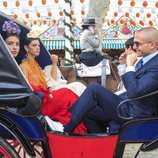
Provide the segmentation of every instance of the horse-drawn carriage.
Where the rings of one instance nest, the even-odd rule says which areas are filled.
[[[71,135],[67,133],[63,133],[51,131],[48,131],[43,124],[40,118],[41,118],[40,109],[41,111],[41,100],[34,93],[31,87],[23,75],[16,62],[7,48],[6,45],[1,36],[0,37],[0,106],[0,157],[3,158],[34,157],[57,158],[101,158],[109,158],[113,157],[117,158],[128,157],[135,157],[139,156],[139,155],[143,157],[151,155],[156,157],[156,149],[158,146],[158,118],[148,118],[133,120],[129,120],[120,130],[118,134],[102,133],[98,134],[76,135]],[[121,103],[118,107],[118,116],[119,114],[119,107],[124,105]],[[129,145],[133,145],[137,148],[132,147],[132,152]],[[153,95],[158,94],[158,92],[153,93],[148,95]],[[48,53],[45,59],[49,57]],[[46,64],[42,62],[41,66]],[[42,44],[42,49],[45,49]],[[7,18],[3,16],[4,20]],[[154,155],[152,151],[155,151]],[[45,55],[41,53],[42,56]]]

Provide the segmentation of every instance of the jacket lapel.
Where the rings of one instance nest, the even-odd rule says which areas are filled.
[[[157,62],[158,64],[158,55],[155,56],[146,63],[139,69],[136,71],[136,76],[139,78],[144,74],[146,73],[147,69],[151,68],[149,67],[154,67]]]

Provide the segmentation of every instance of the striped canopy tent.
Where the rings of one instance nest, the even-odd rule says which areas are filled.
[[[126,40],[120,39],[104,39],[102,43],[102,49],[124,49],[125,45],[124,44]],[[63,50],[65,45],[65,40],[43,40],[42,39],[43,43],[48,50]],[[74,49],[80,49],[80,41],[78,40],[74,40],[73,45],[74,45]]]

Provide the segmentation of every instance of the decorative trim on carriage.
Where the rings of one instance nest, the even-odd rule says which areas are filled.
[[[102,61],[98,64],[95,66],[91,66],[89,67],[83,64],[84,63],[79,64],[77,63],[75,64],[77,72],[77,75],[80,77],[97,77],[102,76],[103,72],[103,68],[105,67],[105,71],[106,73],[104,74],[109,75],[111,73],[109,61],[107,59],[105,66],[104,63]]]
[[[125,45],[124,44],[126,40],[118,39],[104,39],[102,43],[102,48],[105,49],[124,49]],[[59,50],[63,50],[65,46],[65,40],[42,40],[45,47],[49,50],[54,50],[58,49]],[[78,40],[74,40],[73,45],[74,43],[74,49],[80,49],[80,41]]]

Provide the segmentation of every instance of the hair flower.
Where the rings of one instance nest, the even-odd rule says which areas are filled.
[[[6,31],[7,33],[11,33],[20,34],[21,31],[20,28],[15,22],[11,21],[5,21],[2,27],[2,31]]]

